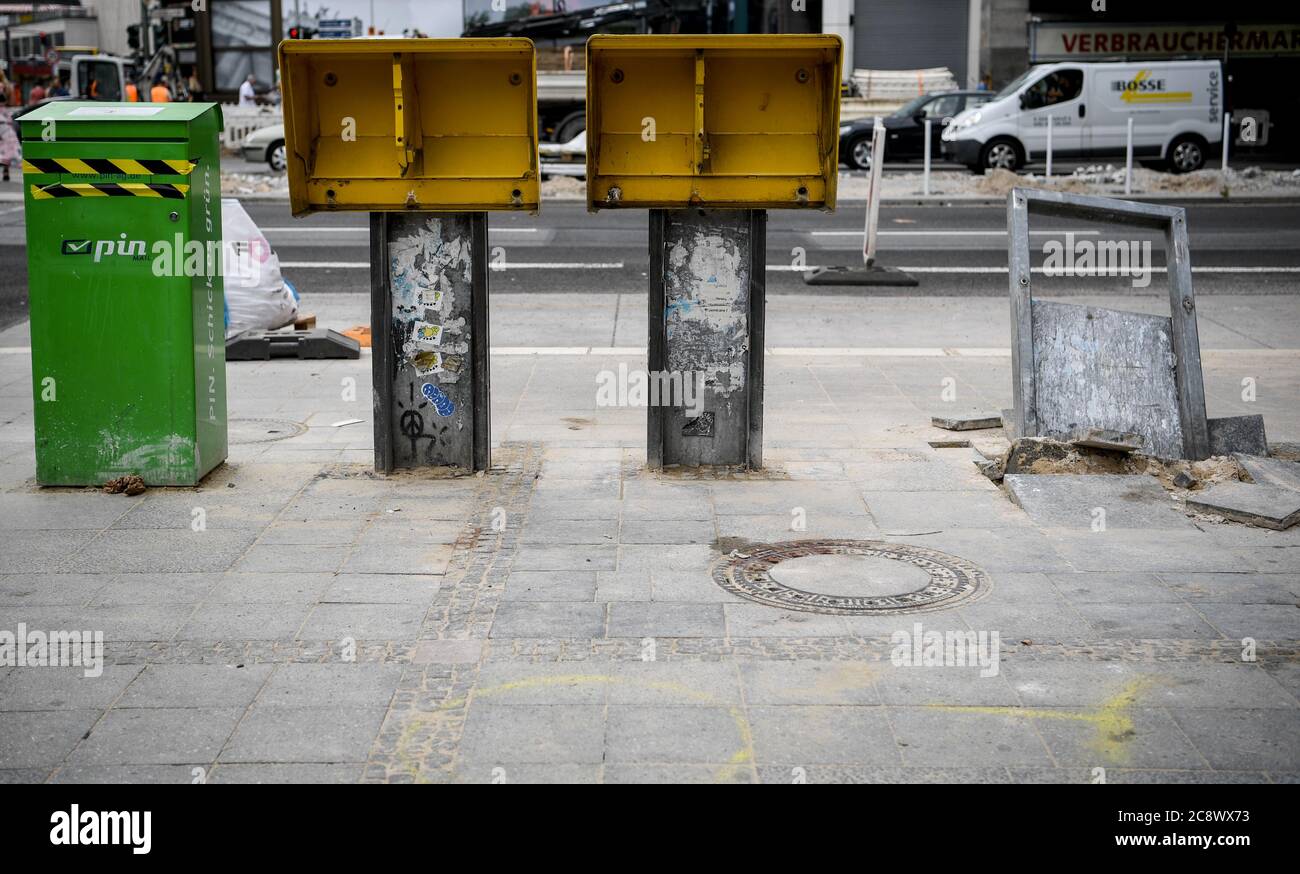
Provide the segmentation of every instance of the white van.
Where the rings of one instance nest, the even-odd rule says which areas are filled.
[[[1219,61],[1168,61],[1162,62],[1054,63],[1032,67],[1000,91],[990,102],[956,116],[942,134],[944,155],[980,173],[993,167],[1016,171],[1029,160],[1042,160],[1046,154],[1048,116],[1052,119],[1053,159],[1120,157],[1125,155],[1128,119],[1132,117],[1134,159],[1161,162],[1175,172],[1197,171],[1222,143],[1223,79]]]

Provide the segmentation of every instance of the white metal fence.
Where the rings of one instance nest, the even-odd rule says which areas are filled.
[[[855,69],[852,75],[852,80],[860,97],[870,101],[893,101],[902,102],[928,92],[955,90],[958,86],[956,79],[947,67],[912,70],[879,70]]]
[[[221,136],[221,146],[227,150],[234,150],[238,148],[243,139],[256,130],[283,122],[283,117],[279,108],[266,107],[242,108],[232,104],[226,104],[221,106],[224,123],[224,129]]]

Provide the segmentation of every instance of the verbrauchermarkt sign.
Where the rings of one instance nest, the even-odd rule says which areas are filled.
[[[1186,57],[1222,57],[1225,50],[1232,56],[1300,56],[1300,24],[1239,24],[1235,32],[1227,33],[1223,24],[1113,24],[1066,22],[1034,22],[1031,32],[1031,61],[1036,62],[1075,60],[1104,60],[1108,58],[1155,59]]]

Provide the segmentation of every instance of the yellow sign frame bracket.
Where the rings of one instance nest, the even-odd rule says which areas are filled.
[[[291,212],[296,216],[327,211],[538,211],[540,202],[535,48],[529,39],[509,38],[288,40],[279,46]]]
[[[393,55],[392,69],[395,122],[395,142],[401,174],[404,179],[415,166],[417,174],[423,158],[423,131],[420,123],[419,104],[413,61],[409,55],[398,52]]]
[[[695,175],[704,175],[709,157],[709,151],[705,121],[705,61],[703,49],[697,49],[695,53],[694,71],[695,75],[694,104],[694,136],[695,154],[694,161]]]
[[[835,34],[711,35],[677,34],[595,34],[587,42],[587,187],[589,211],[611,208],[834,209],[838,177],[838,135],[843,42]]]

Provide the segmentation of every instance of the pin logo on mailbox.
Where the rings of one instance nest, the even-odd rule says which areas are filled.
[[[406,210],[451,211],[518,210],[537,211],[539,199],[535,54],[531,40],[520,38],[485,39],[392,39],[286,40],[279,46],[292,214],[337,210],[388,211]]]
[[[834,208],[838,167],[838,122],[842,41],[834,34],[782,35],[600,35],[594,35],[587,42],[587,167],[589,208],[670,208],[691,206],[747,209]]]

